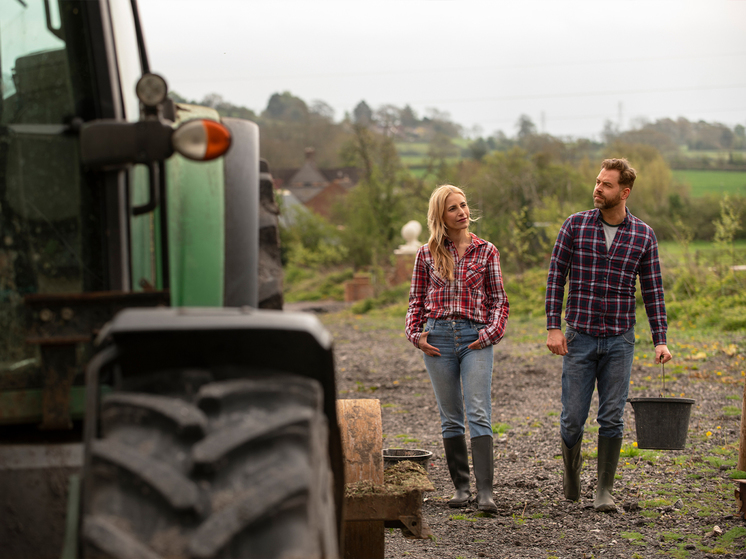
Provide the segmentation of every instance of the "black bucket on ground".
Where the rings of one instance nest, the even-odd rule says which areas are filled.
[[[428,467],[433,454],[429,451],[418,449],[383,449],[384,469],[402,461],[408,460],[422,466],[428,472]]]
[[[633,398],[628,400],[632,405],[634,411],[638,448],[644,449],[667,450],[679,450],[685,448],[691,410],[694,400],[686,398],[669,397],[667,398],[659,397],[657,398]]]

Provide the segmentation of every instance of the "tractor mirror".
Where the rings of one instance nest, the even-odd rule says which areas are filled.
[[[217,158],[226,153],[231,144],[231,134],[225,126],[212,120],[200,119],[185,122],[174,130],[168,122],[153,119],[131,123],[113,120],[98,120],[85,123],[80,127],[81,158],[84,165],[97,169],[115,169],[138,163],[150,164],[168,159],[175,151],[192,160],[205,161]]]

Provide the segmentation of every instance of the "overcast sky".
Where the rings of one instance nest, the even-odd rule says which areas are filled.
[[[166,77],[171,89],[190,99],[202,99],[207,93],[219,93],[230,102],[262,112],[273,93],[287,91],[309,103],[320,99],[333,107],[337,121],[364,99],[373,110],[384,104],[409,105],[423,117],[431,107],[449,113],[452,120],[484,136],[500,130],[513,137],[519,115],[528,114],[540,130],[558,136],[598,137],[607,119],[627,130],[640,117],[652,120],[668,117],[746,125],[746,0],[263,0],[139,0],[151,68]]]

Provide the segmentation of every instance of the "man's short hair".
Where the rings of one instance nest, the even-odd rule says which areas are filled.
[[[626,188],[632,188],[637,175],[636,170],[630,166],[628,161],[624,158],[613,158],[609,159],[605,159],[602,163],[602,168],[608,170],[619,170],[619,185]]]

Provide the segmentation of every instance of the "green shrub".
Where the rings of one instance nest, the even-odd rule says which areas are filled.
[[[336,270],[330,273],[323,274],[316,271],[301,267],[291,263],[285,266],[285,288],[284,297],[287,302],[304,301],[333,300],[344,301],[344,282],[352,278],[354,271],[350,268]]]
[[[547,274],[547,270],[543,268],[535,268],[520,274],[503,274],[504,286],[510,305],[510,315],[515,316],[539,316],[544,315]]]
[[[365,299],[354,304],[351,308],[352,312],[356,314],[365,314],[374,309],[378,309],[395,305],[399,307],[403,304],[405,309],[402,315],[406,314],[407,303],[401,303],[407,301],[410,287],[409,283],[403,283],[383,292],[377,297]]]

